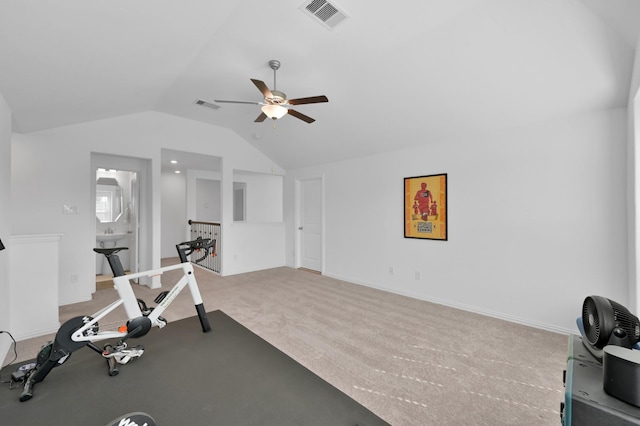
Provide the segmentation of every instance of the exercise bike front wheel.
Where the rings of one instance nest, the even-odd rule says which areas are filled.
[[[83,327],[92,318],[85,316],[79,316],[71,319],[65,322],[56,333],[55,340],[52,345],[46,345],[46,349],[42,349],[38,356],[38,362],[36,366],[29,375],[25,383],[23,390],[19,399],[21,403],[30,400],[33,395],[33,388],[35,384],[45,379],[52,369],[64,363],[73,352],[87,345],[90,342],[77,342],[72,339],[73,333]]]

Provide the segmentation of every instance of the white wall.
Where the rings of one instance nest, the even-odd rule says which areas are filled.
[[[581,313],[582,301],[589,294],[603,295],[624,304],[629,302],[627,288],[625,163],[627,118],[625,109],[594,113],[462,141],[450,141],[402,151],[288,172],[286,178],[287,264],[294,266],[294,178],[321,175],[325,176],[325,274],[332,277],[552,330],[576,332],[575,320]],[[448,242],[403,238],[403,177],[448,173]],[[422,280],[415,280],[415,271],[421,272]]]
[[[234,183],[245,183],[245,200],[246,222],[263,223],[267,223],[274,222],[279,223],[283,221],[283,177],[270,174],[258,174],[235,170],[233,177]]]
[[[0,92],[0,239],[6,247],[9,243],[9,236],[11,233],[10,210],[11,204],[10,189],[11,175],[11,126],[12,114],[2,94]],[[0,330],[10,331],[9,304],[10,295],[9,290],[9,266],[10,248],[0,251]],[[7,334],[4,333],[0,335],[0,360],[3,360],[12,343]]]
[[[186,240],[185,236],[188,228],[187,222],[186,185],[186,179],[184,174],[166,173],[162,173],[161,177],[162,181],[162,191],[161,195],[162,199],[161,238],[161,258],[172,258],[178,256],[175,246],[179,243]]]
[[[282,218],[283,177],[276,172],[247,172],[244,167],[242,174],[234,169],[231,161],[223,160],[222,172],[216,172],[197,170],[190,170],[186,173],[187,201],[186,219],[196,217],[197,201],[195,196],[197,179],[221,180],[221,195],[223,200],[222,209],[221,237],[217,247],[217,252],[221,259],[221,274],[227,276],[257,270],[285,266],[285,227]],[[234,222],[232,210],[233,183],[239,180],[247,182],[247,192],[251,188],[255,188],[253,194],[248,196],[247,204],[261,211],[265,211],[264,216],[254,215],[254,221],[240,223]],[[176,208],[172,205],[163,205],[163,211],[167,208]],[[186,228],[185,235],[189,236]]]
[[[217,222],[221,222],[221,203],[220,180],[201,179],[196,179],[196,215],[194,219],[198,221]]]
[[[249,260],[264,269],[285,265],[285,227],[283,209],[283,177],[272,173],[255,173],[244,170],[233,170],[233,183],[246,183],[245,204],[246,217],[244,222],[233,222],[227,227],[222,239],[222,247],[224,247],[223,268],[224,275],[229,275],[247,272],[244,266]],[[253,243],[255,233],[262,235],[261,241],[263,244],[257,245]],[[232,233],[234,238],[227,238],[228,233]]]
[[[93,215],[91,192],[95,180],[90,161],[92,152],[149,159],[152,165],[151,214],[153,243],[148,249],[155,268],[160,265],[161,206],[161,150],[165,148],[182,150],[186,147],[195,152],[222,157],[228,168],[228,176],[222,180],[229,188],[222,188],[223,203],[228,206],[223,212],[231,221],[232,169],[240,169],[266,173],[272,170],[273,162],[232,132],[221,128],[156,112],[148,112],[28,134],[14,134],[12,146],[12,194],[11,221],[13,234],[54,233],[63,234],[60,252],[60,303],[65,304],[88,300],[95,281],[94,255],[91,249],[95,246],[95,219]],[[80,205],[80,214],[62,215],[62,206],[66,203]],[[254,270],[253,259],[248,258],[242,266],[243,270]],[[259,233],[252,236],[256,245],[268,244]],[[276,173],[283,174],[283,170],[277,168]],[[70,278],[76,276],[74,283]]]
[[[251,264],[255,266],[255,270],[267,269],[285,265],[285,222],[266,223],[234,222],[223,232],[222,241],[223,256],[222,258],[224,275],[232,275],[247,272],[246,265]],[[259,244],[256,244],[256,235],[260,235]],[[226,237],[232,234],[232,238]]]
[[[58,287],[59,249],[60,235],[42,235],[12,236],[10,251],[10,286],[9,308],[11,332],[15,340],[22,340],[56,332],[60,326],[58,302]],[[35,266],[33,253],[46,253],[46,256],[39,256]]]

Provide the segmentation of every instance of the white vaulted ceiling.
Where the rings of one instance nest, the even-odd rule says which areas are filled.
[[[330,1],[349,16],[331,30],[301,10],[300,0],[187,0],[183,1],[157,0],[1,0],[0,5],[0,91],[13,111],[14,131],[24,133],[144,111],[158,111],[229,128],[287,169],[366,155],[418,144],[440,142],[585,112],[627,106],[635,50],[640,32],[640,0],[406,0],[395,2]],[[288,115],[276,122],[253,123],[260,112],[257,105],[223,104],[216,110],[194,104],[199,99],[214,103],[216,98],[259,102],[263,98],[249,78],[260,79],[273,89],[273,73],[267,63],[272,58],[283,63],[277,74],[277,88],[293,98],[326,94],[330,103],[297,106],[299,111],[318,120],[309,125]]]

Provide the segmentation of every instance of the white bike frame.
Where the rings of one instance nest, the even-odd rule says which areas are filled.
[[[95,313],[90,317],[86,317],[86,324],[71,334],[72,340],[78,342],[93,342],[108,339],[121,338],[127,335],[127,331],[103,331],[93,332],[92,329],[99,321],[118,307],[123,305],[129,320],[144,316],[143,315],[132,287],[130,280],[143,277],[149,277],[161,275],[165,272],[182,269],[183,275],[159,304],[147,317],[151,322],[151,326],[163,328],[167,323],[158,319],[165,310],[183,289],[188,285],[195,305],[199,305],[203,303],[194,273],[194,269],[190,261],[180,264],[163,267],[158,269],[120,276],[113,278],[114,286],[118,293],[119,299]]]

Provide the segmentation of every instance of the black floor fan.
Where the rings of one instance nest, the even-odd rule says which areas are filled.
[[[613,345],[631,348],[640,341],[640,321],[637,317],[630,313],[628,309],[617,302],[601,296],[589,296],[584,300],[582,312],[583,344],[598,361],[602,362],[603,356],[603,348],[608,345]]]

